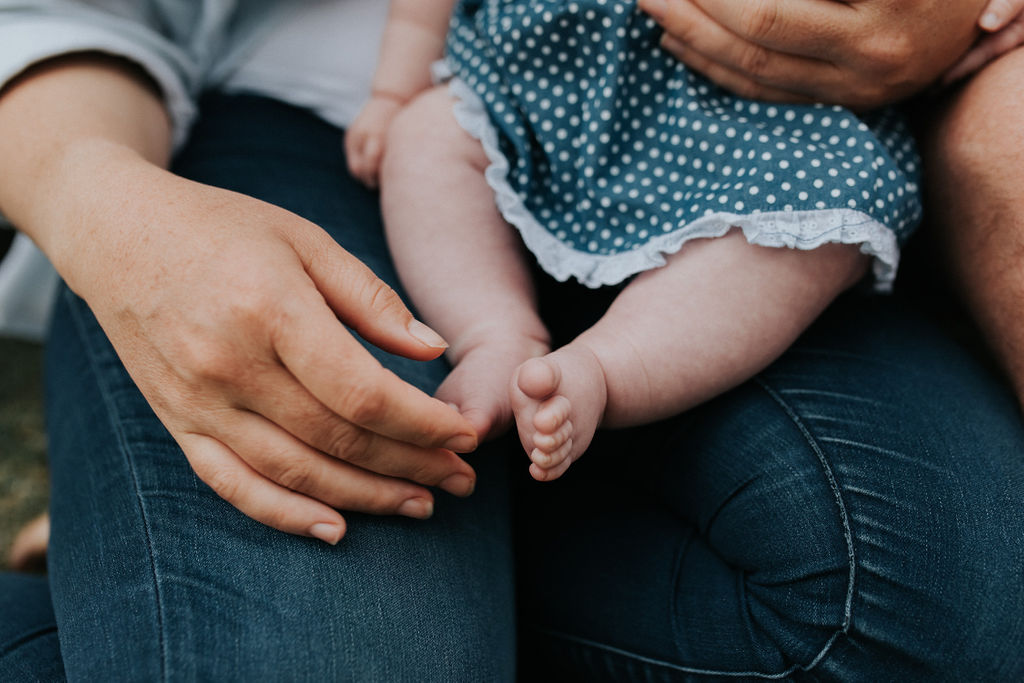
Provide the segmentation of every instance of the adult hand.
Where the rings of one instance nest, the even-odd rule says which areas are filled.
[[[316,226],[287,211],[245,196],[184,180],[163,169],[170,131],[160,102],[143,78],[124,64],[89,55],[51,62],[26,74],[0,97],[0,209],[38,242],[73,289],[87,301],[144,396],[185,453],[197,474],[225,499],[256,520],[285,531],[337,542],[346,529],[336,508],[426,518],[433,509],[429,484],[465,496],[473,489],[474,471],[452,451],[473,450],[477,439],[469,423],[451,407],[415,389],[385,369],[347,332],[343,322],[380,348],[415,359],[435,359],[446,345],[435,333],[414,320],[394,292]]]
[[[979,40],[962,59],[957,62],[942,78],[942,84],[947,85],[965,78],[975,73],[994,59],[1024,44],[1024,0],[990,0],[979,22],[980,27],[988,33]]]
[[[912,95],[936,79],[966,50],[977,35],[975,23],[986,0],[760,0],[756,2],[736,2],[732,0],[640,0],[640,6],[665,28],[664,48],[721,86],[745,97],[792,102],[824,101],[859,109],[874,107]]]
[[[384,368],[346,331],[341,319],[369,341],[393,353],[425,361],[441,354],[446,346],[439,336],[413,318],[394,292],[316,226],[280,208],[237,194],[189,182],[146,164],[113,162],[107,182],[139,200],[91,207],[95,246],[79,257],[69,282],[89,303],[142,393],[185,453],[197,474],[224,498],[251,517],[282,530],[336,540],[344,530],[335,508],[426,517],[432,512],[432,494],[414,481],[466,496],[472,490],[474,473],[452,450],[469,451],[477,445],[472,427],[455,410],[415,389]]]

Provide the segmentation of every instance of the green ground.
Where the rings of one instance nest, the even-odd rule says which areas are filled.
[[[6,567],[7,552],[14,535],[20,526],[46,508],[48,497],[47,471],[45,461],[46,442],[43,427],[41,379],[41,348],[36,344],[0,339],[0,568]]]

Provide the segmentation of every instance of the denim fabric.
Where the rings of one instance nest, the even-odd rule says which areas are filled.
[[[662,681],[700,679],[904,680],[1011,680],[1024,678],[1024,434],[1013,397],[1004,385],[918,303],[850,295],[839,302],[786,355],[758,378],[686,415],[645,428],[604,433],[562,480],[541,485],[526,478],[526,455],[513,451],[514,485],[505,476],[511,439],[488,447],[473,461],[480,474],[477,493],[465,502],[440,496],[436,516],[429,522],[350,515],[350,534],[337,548],[275,532],[242,516],[198,481],[128,379],[86,307],[66,290],[60,300],[48,356],[54,532],[49,576],[64,662],[71,680],[212,680],[501,681],[514,677],[508,488],[516,494],[521,680]],[[346,177],[338,134],[303,112],[251,97],[205,100],[205,117],[178,163],[178,172],[278,203],[322,225],[390,282],[395,280],[380,234],[375,198]],[[60,666],[44,589],[37,579],[31,591],[0,576],[0,680],[60,680]],[[615,290],[590,293],[548,284],[541,289],[547,317],[563,339],[597,316]],[[426,389],[441,377],[445,367],[381,358]]]
[[[476,494],[465,504],[439,493],[434,517],[429,522],[348,514],[349,534],[334,548],[312,539],[288,536],[246,518],[201,483],[132,383],[86,305],[66,289],[60,295],[47,356],[53,521],[49,575],[65,668],[70,680],[240,680],[337,681],[510,680],[514,629],[507,487],[501,458],[476,458],[480,481]],[[304,112],[255,98],[207,99],[204,118],[174,168],[181,175],[258,197],[291,210],[321,225],[349,250],[397,288],[381,232],[375,197],[345,173],[341,133]],[[447,371],[444,363],[419,363],[379,355],[397,374],[430,391]]]
[[[995,375],[921,312],[918,303],[850,295],[839,301],[783,358],[751,382],[687,414],[652,427],[603,434],[564,479],[540,487],[521,481],[518,563],[521,572],[523,652],[532,653],[526,675],[558,665],[559,680],[682,681],[699,679],[890,680],[1024,680],[1024,434],[1015,400]],[[580,310],[580,305],[562,301],[560,310]]]
[[[54,618],[47,578],[9,573],[0,573],[0,681],[16,683],[52,683],[64,680],[63,664],[60,657],[56,623]]]

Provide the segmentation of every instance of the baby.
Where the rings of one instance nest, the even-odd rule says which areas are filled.
[[[555,479],[586,450],[598,426],[617,427],[649,422],[681,412],[752,377],[784,351],[836,295],[859,280],[870,259],[877,288],[887,288],[895,274],[900,243],[919,220],[918,162],[910,136],[897,114],[886,109],[860,118],[840,107],[776,105],[745,100],[717,88],[658,48],[659,29],[627,0],[463,0],[453,9],[454,0],[393,0],[371,99],[348,133],[346,144],[351,173],[372,187],[380,180],[387,236],[402,282],[425,319],[451,342],[452,372],[436,394],[457,407],[485,438],[501,432],[513,418],[536,480]],[[551,276],[595,287],[621,285],[621,291],[601,320],[564,347],[553,350],[537,312],[523,244]],[[446,86],[433,86],[429,66],[445,52]]]

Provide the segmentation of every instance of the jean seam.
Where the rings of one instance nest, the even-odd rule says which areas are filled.
[[[0,650],[0,657],[6,656],[12,653],[21,647],[31,642],[40,636],[57,631],[57,626],[42,626],[28,631],[15,638],[6,646]]]
[[[792,667],[780,673],[767,673],[752,671],[724,671],[698,668],[673,663],[645,656],[592,640],[545,628],[537,628],[537,631],[551,637],[560,639],[646,664],[681,673],[725,677],[734,677],[759,678],[769,680],[774,680],[784,678],[794,671],[797,667]]]
[[[780,394],[759,377],[755,382],[785,414],[797,429],[817,459],[833,494],[841,523],[847,551],[849,573],[842,625],[825,641],[820,650],[808,664],[797,663],[778,673],[768,673],[756,671],[725,671],[685,666],[645,656],[592,640],[547,628],[535,627],[537,631],[551,637],[663,669],[680,673],[731,678],[743,677],[776,680],[785,678],[798,670],[809,672],[821,663],[839,638],[848,633],[852,620],[852,605],[855,592],[856,562],[852,532],[849,517],[838,482],[823,450],[813,435],[797,414],[796,410],[785,401]]]
[[[119,420],[110,419],[111,427],[116,435],[119,447],[128,469],[143,525],[146,547],[152,574],[157,621],[158,650],[160,654],[160,680],[167,680],[167,656],[164,629],[164,609],[153,547],[150,521],[147,516],[137,472],[131,458],[127,456],[131,450]],[[65,289],[64,296],[68,300],[70,313],[86,353],[99,390],[101,394],[109,416],[118,415],[116,404],[110,397],[110,389],[104,380],[104,375],[100,369],[96,351],[90,343],[90,337],[77,306],[77,298],[69,289]]]
[[[818,459],[833,494],[843,529],[844,538],[847,548],[849,575],[844,607],[844,615],[841,627],[832,634],[815,657],[806,665],[796,664],[787,671],[786,675],[798,669],[809,672],[823,661],[839,637],[848,634],[852,620],[852,608],[856,583],[856,555],[849,515],[837,480],[824,451],[809,429],[802,421],[793,407],[760,376],[753,380],[785,413],[804,438],[809,447]]]

